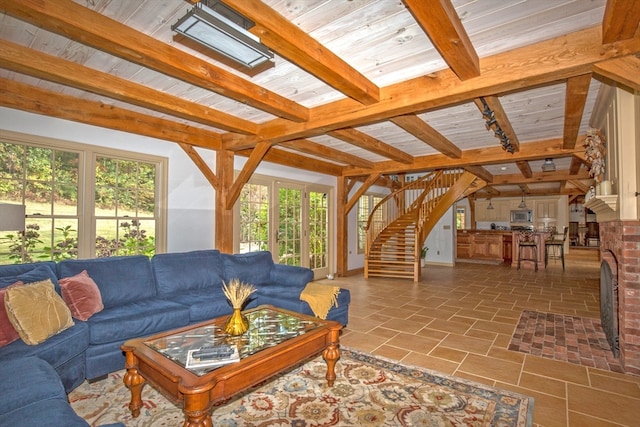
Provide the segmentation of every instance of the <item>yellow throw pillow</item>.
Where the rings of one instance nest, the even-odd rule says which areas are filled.
[[[5,306],[9,320],[23,341],[29,345],[36,345],[74,325],[70,311],[62,299],[55,291],[54,286],[50,279],[38,282],[9,288],[5,293]]]

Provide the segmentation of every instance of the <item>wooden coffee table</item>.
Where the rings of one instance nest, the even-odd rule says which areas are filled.
[[[323,320],[271,306],[262,306],[244,312],[250,323],[249,331],[237,338],[224,334],[224,326],[228,316],[147,337],[127,341],[121,347],[126,355],[126,372],[124,382],[131,392],[130,409],[134,418],[139,415],[142,404],[141,394],[144,383],[149,382],[167,397],[184,407],[185,426],[212,427],[211,409],[213,405],[226,400],[240,392],[321,353],[327,365],[326,377],[328,385],[332,386],[336,377],[334,369],[339,356],[339,336],[342,326],[339,322]],[[188,351],[210,344],[237,344],[241,361],[215,368],[185,368]]]

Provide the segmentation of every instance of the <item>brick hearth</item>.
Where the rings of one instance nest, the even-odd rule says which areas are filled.
[[[618,283],[618,313],[620,360],[625,372],[640,375],[640,221],[612,221],[600,223],[601,259],[609,264],[612,272]]]

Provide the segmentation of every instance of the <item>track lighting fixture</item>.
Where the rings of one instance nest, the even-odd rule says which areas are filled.
[[[502,130],[495,117],[495,113],[488,105],[483,97],[479,98],[482,103],[484,108],[482,114],[486,121],[486,126],[487,130],[493,130],[495,136],[499,138],[503,149],[510,153],[514,153],[515,150],[504,131]]]

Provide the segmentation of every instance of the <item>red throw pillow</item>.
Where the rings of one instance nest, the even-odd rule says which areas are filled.
[[[5,291],[9,288],[15,286],[22,286],[24,282],[18,281],[7,287],[0,289],[0,348],[18,339],[19,335],[13,326],[8,317],[6,311],[4,300]]]
[[[104,307],[102,301],[100,292],[98,287],[94,280],[89,276],[86,270],[74,276],[58,280],[60,286],[63,299],[69,308],[73,317],[79,320],[86,321],[93,315],[98,312],[102,311]]]

